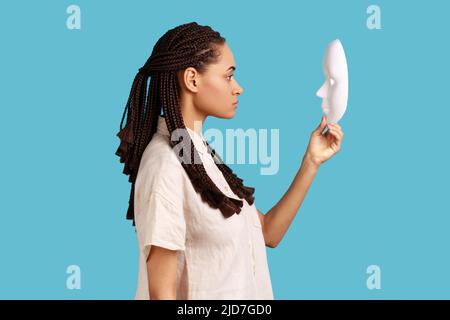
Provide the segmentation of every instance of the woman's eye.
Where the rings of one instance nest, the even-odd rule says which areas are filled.
[[[228,78],[226,79],[230,78],[234,76],[235,75],[231,75],[226,77]],[[232,79],[230,79],[230,80],[231,80]]]

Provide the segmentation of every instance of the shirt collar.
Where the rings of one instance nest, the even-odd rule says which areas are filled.
[[[202,133],[198,133],[194,131],[187,127],[186,128],[192,140],[197,151],[202,154],[207,153],[207,148],[206,141],[203,136]],[[168,130],[167,125],[163,116],[159,115],[157,127],[157,131],[156,132],[162,135],[170,138],[170,134]]]

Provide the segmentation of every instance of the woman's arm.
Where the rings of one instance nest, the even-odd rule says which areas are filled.
[[[177,264],[177,251],[164,248],[152,245],[147,261],[147,270],[149,291],[151,300],[176,300],[176,286]]]
[[[303,201],[312,182],[318,170],[319,166],[311,161],[308,156],[308,154],[305,154],[301,166],[289,188],[277,204],[264,215],[258,210],[259,216],[261,220],[265,242],[267,247],[275,248],[279,243],[285,234],[296,214]]]
[[[321,124],[312,132],[310,140],[299,170],[289,188],[277,204],[264,215],[258,210],[259,218],[260,216],[266,246],[273,248],[277,246],[285,234],[303,201],[321,164],[325,162],[335,154],[340,151],[344,133],[338,124],[328,124],[328,131],[323,134],[326,125],[327,125],[325,117],[322,117]]]

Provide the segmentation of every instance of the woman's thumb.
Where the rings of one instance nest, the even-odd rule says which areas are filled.
[[[323,114],[321,121],[319,125],[314,132],[317,134],[322,134],[324,127],[325,129],[326,123],[326,118]]]

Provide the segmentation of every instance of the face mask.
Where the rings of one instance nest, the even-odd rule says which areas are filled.
[[[336,123],[341,119],[345,112],[347,106],[348,92],[348,78],[347,61],[343,47],[340,41],[337,39],[330,43],[326,51],[323,63],[323,71],[326,79],[324,83],[316,93],[317,96],[323,99],[322,104],[322,110],[326,117],[328,123]]]

